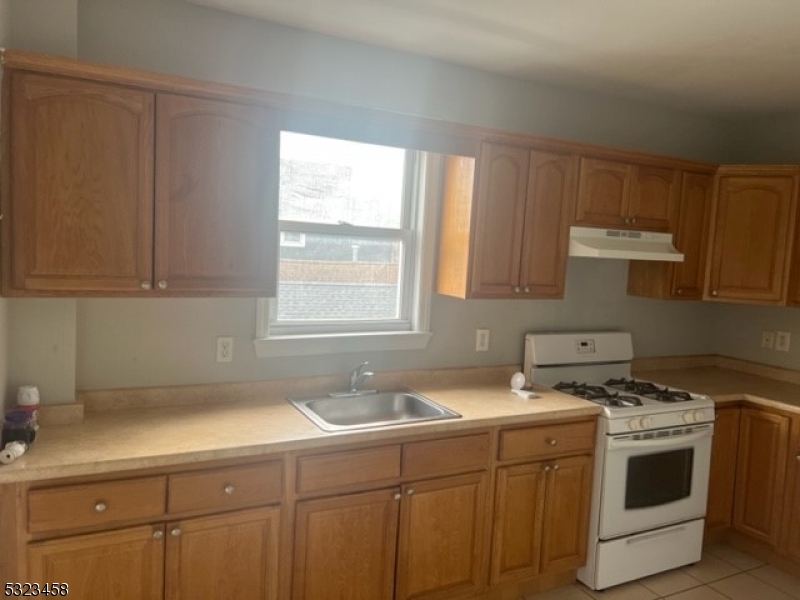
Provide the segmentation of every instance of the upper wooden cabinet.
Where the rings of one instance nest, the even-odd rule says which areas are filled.
[[[580,162],[580,171],[577,203],[574,222],[579,225],[631,229],[667,231],[675,217],[679,191],[679,173],[676,169],[632,164],[595,158],[583,157]]]
[[[10,100],[5,152],[10,164],[10,190],[3,203],[3,254],[4,288],[19,293],[34,291],[51,293],[96,291],[125,292],[139,291],[141,283],[152,278],[154,94],[117,86],[41,75],[11,72],[6,79]]]
[[[714,177],[707,173],[682,173],[681,192],[677,222],[674,233],[674,246],[684,254],[684,262],[670,263],[658,261],[631,261],[629,267],[628,294],[665,299],[685,299],[698,300],[702,298],[706,266],[709,227],[712,203]]]
[[[480,150],[476,178],[474,159],[464,157],[448,156],[445,178],[437,284],[438,293],[465,298],[563,298],[569,222],[574,194],[577,165],[574,156],[503,144],[483,143]]]
[[[780,167],[750,168],[722,167],[718,174],[711,251],[706,298],[742,302],[781,303],[786,297],[791,239],[795,214],[799,169],[795,167]]]
[[[275,295],[277,261],[277,206],[278,128],[266,109],[241,103],[154,92],[121,85],[10,70],[6,74],[8,106],[4,115],[8,130],[5,152],[10,179],[3,192],[3,292],[9,295]]]

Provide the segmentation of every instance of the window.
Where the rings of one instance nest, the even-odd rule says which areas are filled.
[[[427,320],[432,262],[432,202],[424,202],[436,185],[437,156],[417,151],[283,131],[280,140],[279,228],[280,242],[277,298],[260,303],[260,330],[256,344],[261,356],[274,354],[268,350],[269,341],[283,343],[274,353],[304,354],[325,353],[319,342],[322,337],[335,341],[335,351],[402,347],[424,347],[429,337]],[[289,340],[297,347],[297,352],[286,351]],[[312,347],[300,347],[311,338],[317,343]],[[341,346],[347,337],[353,348]]]

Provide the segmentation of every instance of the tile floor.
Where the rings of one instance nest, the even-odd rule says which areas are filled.
[[[638,581],[620,585],[600,592],[590,590],[579,583],[547,592],[526,597],[525,600],[751,600],[800,600],[800,579],[796,578],[726,545],[716,545],[706,549],[702,559],[699,563],[652,576]]]

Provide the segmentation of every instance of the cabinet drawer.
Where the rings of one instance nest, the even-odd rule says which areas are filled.
[[[489,460],[489,433],[483,433],[474,435],[404,444],[402,455],[402,473],[404,477],[415,477],[442,473],[486,468]]]
[[[172,514],[188,511],[230,509],[280,502],[282,494],[282,463],[277,461],[260,464],[207,470],[169,476],[168,511]]]
[[[594,449],[595,437],[595,421],[586,421],[576,423],[547,425],[502,431],[500,436],[499,459],[504,460],[545,457],[580,452],[590,452]]]
[[[34,533],[87,527],[131,520],[161,517],[165,511],[166,487],[166,476],[87,484],[35,490],[30,491],[28,498],[29,518],[29,532]]]
[[[300,457],[297,461],[297,492],[304,493],[370,483],[379,483],[396,479],[400,476],[401,450],[399,445]]]

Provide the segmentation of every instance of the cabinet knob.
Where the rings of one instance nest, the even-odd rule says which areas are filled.
[[[545,465],[543,468],[544,471],[546,472],[550,471],[551,467],[550,465]]]
[[[151,283],[149,280],[145,280],[140,283],[140,285],[141,289],[146,290],[148,290],[152,288]]]
[[[800,452],[798,452],[798,454],[796,456],[796,460],[800,461]]]
[[[636,219],[637,218],[633,217],[630,220],[631,225],[636,223]]]
[[[157,285],[160,290],[164,290],[167,289],[168,285],[167,281],[165,280],[160,280]]]
[[[175,527],[177,528],[173,528],[170,533],[173,537],[178,537],[181,535],[181,531],[179,527]]]
[[[530,288],[529,286],[525,286],[524,291],[526,293],[530,293]]]
[[[415,492],[413,488],[409,488],[411,489],[406,490],[406,495],[410,496],[414,494]]]
[[[153,539],[158,540],[162,540],[164,537],[164,531],[162,530],[157,530],[153,532]]]
[[[553,446],[557,445],[557,440],[555,439],[549,438],[551,439],[547,439],[546,442],[548,445]]]
[[[560,468],[558,464],[555,464],[553,467],[554,472],[555,471],[560,469],[558,468]]]
[[[393,500],[399,501],[402,497],[403,496],[399,493],[395,493],[393,497],[395,499]]]
[[[626,216],[623,220],[624,224],[629,224],[631,223],[631,219],[627,217]]]
[[[683,294],[683,290],[682,288],[678,288],[677,291],[676,291],[678,295],[682,295]]]
[[[521,290],[519,286],[515,286],[514,288],[514,292],[516,293],[520,293]]]
[[[712,290],[711,292],[711,296],[712,296],[716,297],[718,294],[717,290]]]
[[[227,495],[231,495],[235,492],[235,488],[233,485],[229,484],[224,487],[224,493]]]
[[[106,503],[102,501],[98,501],[95,505],[94,510],[98,513],[102,513],[106,511],[107,509],[107,505]]]

